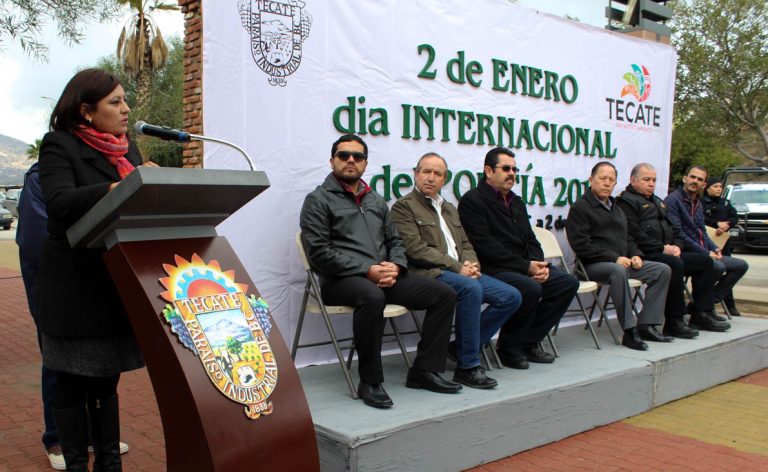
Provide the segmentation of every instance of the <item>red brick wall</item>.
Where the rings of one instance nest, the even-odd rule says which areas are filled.
[[[184,47],[184,69],[183,124],[184,130],[194,134],[203,134],[202,97],[202,75],[203,71],[202,44],[202,0],[177,0],[185,19]],[[203,142],[195,141],[184,145],[183,162],[183,167],[202,167],[203,153]]]

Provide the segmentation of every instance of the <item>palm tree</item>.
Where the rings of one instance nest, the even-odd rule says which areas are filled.
[[[163,3],[159,0],[117,0],[118,4],[127,5],[134,13],[128,23],[128,28],[123,27],[117,46],[117,57],[126,73],[136,80],[136,108],[141,110],[148,99],[153,71],[163,67],[168,57],[168,49],[164,39],[151,14],[156,10],[180,10],[177,5],[169,3]]]
[[[29,145],[26,152],[28,159],[33,160],[38,160],[40,148],[42,141],[41,139],[36,139],[34,143]]]

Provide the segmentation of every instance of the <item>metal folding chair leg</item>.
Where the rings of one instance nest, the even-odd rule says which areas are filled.
[[[601,348],[595,332],[591,324],[590,318],[588,315],[581,298],[580,294],[576,294],[576,300],[579,305],[585,320],[586,324],[585,329],[588,329],[592,337],[597,349],[600,350]],[[559,322],[555,329],[555,334],[559,326]]]
[[[409,358],[408,353],[399,331],[395,323],[394,318],[389,318],[390,325],[393,331],[393,333],[399,346],[404,359],[407,366],[410,369],[412,365]]]
[[[492,370],[492,369],[489,358],[486,351],[486,347],[482,346],[480,350],[482,361],[486,367],[487,370]]]
[[[602,325],[603,320],[605,320],[606,325],[614,341],[618,345],[620,343],[611,326],[607,319],[607,316],[605,310],[608,306],[609,292],[606,291],[605,302],[601,304],[599,299],[600,293],[604,287],[600,286],[594,296],[594,301],[590,309],[588,318],[591,322],[596,306],[600,312],[600,316],[598,322],[598,328]],[[591,327],[590,323],[587,324]]]
[[[337,340],[337,337],[329,316],[324,306],[321,306],[321,315],[331,338],[331,342],[334,347],[338,360],[353,399],[357,399],[358,397],[349,369],[346,364],[339,344]],[[354,351],[354,345],[350,349],[350,357]]]
[[[547,333],[547,339],[552,349],[553,353],[555,357],[559,357],[559,354],[555,344],[552,337],[550,333]],[[542,349],[543,351],[543,346]]]
[[[499,357],[496,349],[494,345],[493,340],[491,340],[483,346],[481,350],[484,359],[489,370],[491,367],[490,360],[493,360],[496,369],[503,369],[503,366]],[[486,351],[492,352],[489,358]]]
[[[725,303],[725,302],[721,300],[720,303],[728,320],[732,319],[732,316],[729,309]]]

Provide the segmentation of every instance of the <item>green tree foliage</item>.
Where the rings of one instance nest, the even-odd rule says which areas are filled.
[[[768,2],[760,0],[679,0],[674,3],[673,45],[678,49],[679,59],[676,89],[676,128],[673,136],[673,161],[684,158],[707,164],[707,154],[717,161],[709,166],[716,167],[720,163],[731,160],[724,155],[713,155],[722,152],[724,147],[732,148],[749,160],[763,165],[768,163],[768,135],[766,131],[768,124]],[[692,143],[680,143],[681,139],[694,139]],[[692,130],[700,130],[705,136],[699,135]],[[675,151],[684,152],[680,156]]]
[[[44,1],[26,0],[0,0],[0,47],[9,39],[17,42],[27,54],[39,60],[47,61],[48,46],[40,40],[42,28],[47,24],[53,23],[57,27],[59,37],[68,44],[78,44],[83,38],[82,28],[84,23],[102,21],[118,16],[119,9],[114,0],[48,0]]]
[[[704,165],[708,170],[710,175],[721,175],[725,168],[738,164],[742,160],[736,151],[720,136],[693,120],[676,124],[673,133],[672,148],[671,152],[672,156],[669,185],[670,192],[682,183],[682,178],[687,170],[694,165]]]
[[[29,160],[37,160],[39,156],[40,147],[43,139],[36,139],[34,143],[29,145],[26,154]]]
[[[169,41],[170,46],[168,59],[165,65],[152,73],[148,98],[142,111],[138,111],[136,107],[136,81],[125,72],[114,55],[101,59],[97,67],[107,70],[117,75],[121,80],[126,93],[126,99],[133,112],[129,115],[131,131],[135,122],[140,120],[150,123],[181,129],[183,125],[183,113],[182,109],[183,91],[183,58],[184,46],[181,38],[173,37]],[[145,159],[151,160],[164,167],[182,167],[182,148],[180,144],[148,137],[134,137]]]
[[[228,351],[235,359],[240,360],[240,355],[244,349],[241,342],[235,338],[230,336],[226,341],[226,347]]]

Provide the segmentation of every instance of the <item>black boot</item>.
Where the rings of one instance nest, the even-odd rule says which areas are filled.
[[[648,346],[640,337],[637,328],[633,327],[624,330],[624,335],[622,341],[622,345],[631,349],[638,350],[647,350]]]
[[[95,455],[93,472],[117,472],[122,471],[119,440],[120,438],[119,415],[118,398],[116,394],[112,396],[98,399],[89,403],[89,412],[91,428],[91,438]]]
[[[701,330],[719,332],[726,332],[731,326],[729,323],[716,320],[713,315],[713,312],[696,312],[691,315],[690,321],[690,325]]]
[[[53,413],[62,451],[66,465],[66,470],[74,472],[88,472],[88,442],[87,415],[85,407],[80,407],[65,409],[53,409]]]

